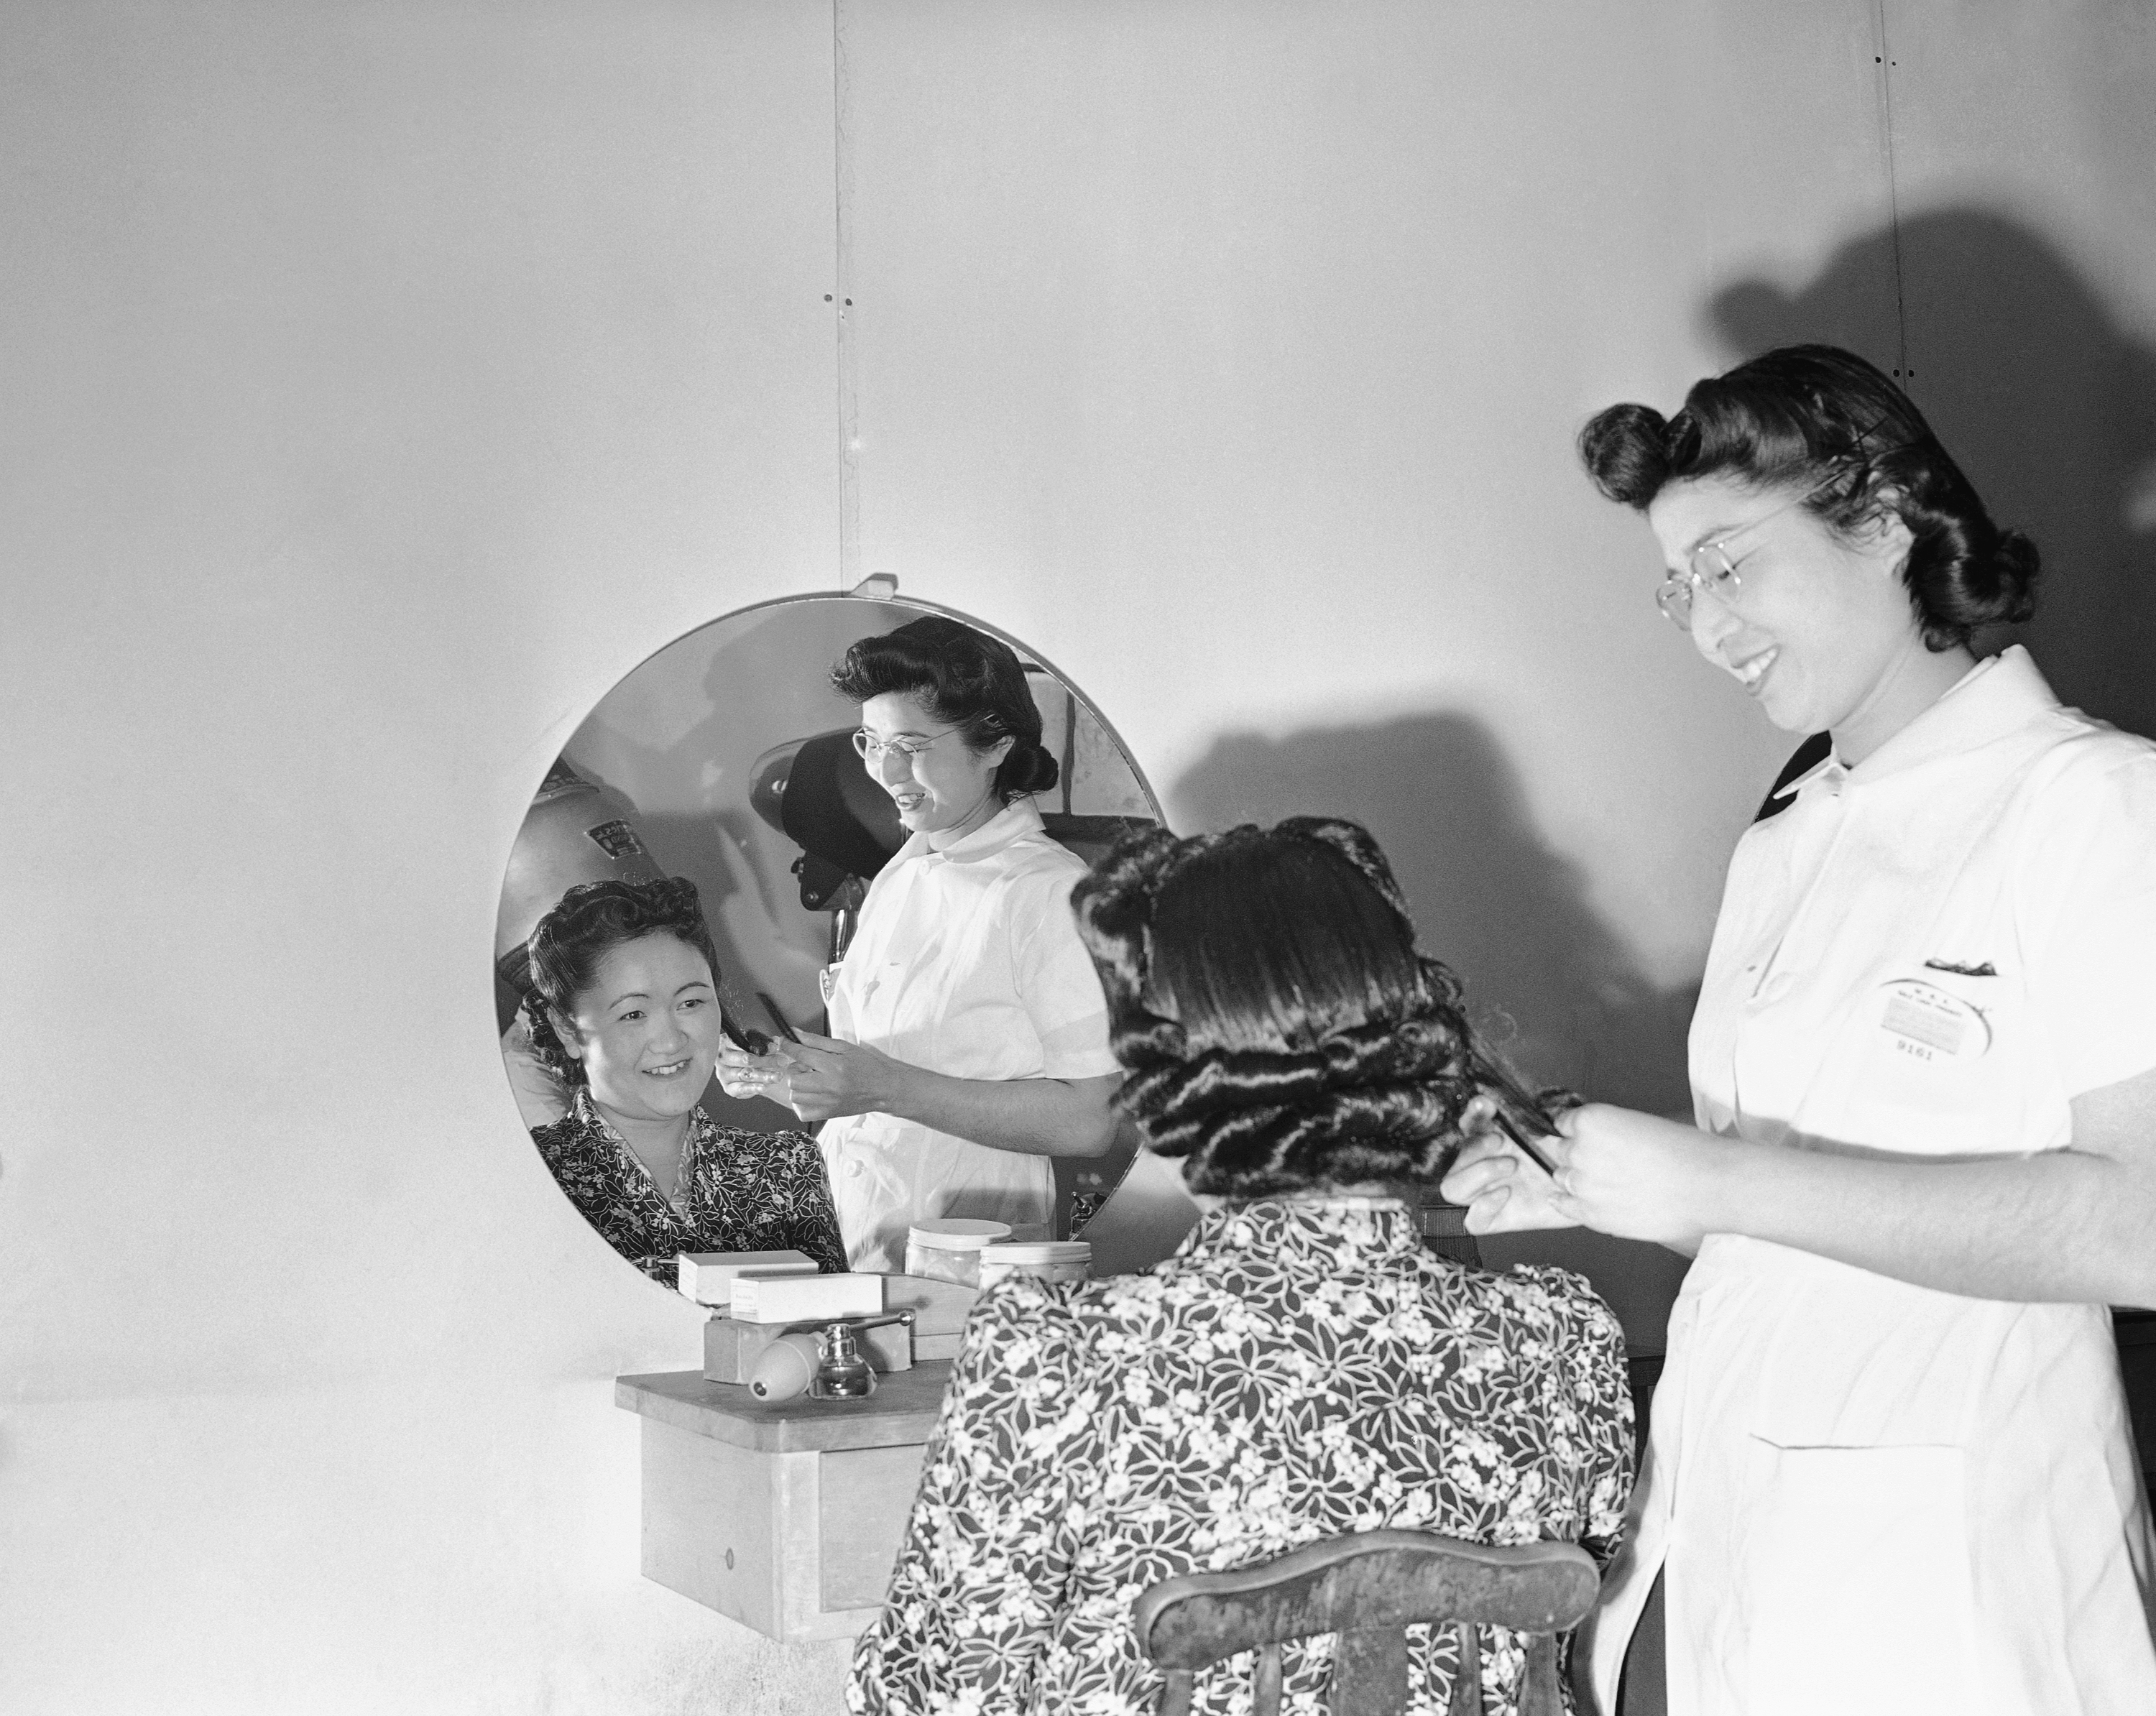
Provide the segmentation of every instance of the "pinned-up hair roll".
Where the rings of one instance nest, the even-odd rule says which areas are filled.
[[[1131,1073],[1117,1098],[1158,1153],[1183,1158],[1193,1190],[1248,1198],[1328,1184],[1435,1181],[1460,1144],[1460,1119],[1471,1101],[1486,1092],[1529,1129],[1549,1129],[1543,1106],[1475,1039],[1452,972],[1415,949],[1415,930],[1390,867],[1367,830],[1342,819],[1305,817],[1182,840],[1155,828],[1116,846],[1073,891],[1074,907],[1107,998],[1112,1051]]]
[[[1718,477],[1759,488],[1787,490],[1827,527],[1851,537],[1891,515],[1909,531],[1912,544],[1900,573],[1926,644],[1935,651],[1965,645],[1979,626],[2026,620],[2034,614],[2041,557],[2035,544],[2019,531],[1999,526],[1907,392],[1861,356],[1831,345],[1799,345],[1776,348],[1693,385],[1674,418],[1639,403],[1616,403],[1595,414],[1580,430],[1576,446],[1589,475],[1605,497],[1643,511],[1669,484]]]
[[[915,696],[930,715],[957,727],[968,748],[979,755],[1006,738],[1011,742],[991,782],[991,789],[1005,803],[1054,788],[1060,778],[1060,764],[1042,742],[1043,723],[1017,654],[1002,640],[947,616],[931,614],[884,634],[858,640],[831,671],[831,684],[839,693],[859,704],[883,693]]]

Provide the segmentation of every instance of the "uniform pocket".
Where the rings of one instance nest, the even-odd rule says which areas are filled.
[[[1748,1716],[1817,1716],[1822,1710],[1892,1711],[1897,1716],[1969,1716],[1981,1707],[1973,1658],[1977,1641],[1965,1518],[1964,1451],[1948,1445],[1784,1447],[1756,1436],[1752,1440],[1752,1506],[1742,1549],[1746,1664],[1738,1683],[1749,1687]]]

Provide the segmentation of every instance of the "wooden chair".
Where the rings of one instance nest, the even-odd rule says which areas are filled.
[[[1594,1603],[1599,1582],[1592,1558],[1574,1544],[1551,1542],[1497,1548],[1411,1530],[1378,1530],[1321,1540],[1263,1564],[1226,1572],[1183,1575],[1159,1581],[1136,1600],[1133,1617],[1138,1648],[1168,1677],[1159,1716],[1187,1716],[1197,1671],[1240,1652],[1257,1649],[1255,1716],[1278,1716],[1281,1693],[1281,1642],[1337,1633],[1327,1705],[1333,1716],[1400,1716],[1408,1697],[1407,1625],[1456,1625],[1460,1667],[1449,1703],[1449,1716],[1482,1716],[1479,1626],[1501,1626],[1528,1635],[1521,1716],[1560,1716],[1556,1634],[1576,1626]]]

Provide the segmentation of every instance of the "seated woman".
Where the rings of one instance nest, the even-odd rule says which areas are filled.
[[[1029,797],[1055,784],[1059,765],[1041,744],[1042,722],[1015,653],[1000,640],[945,616],[929,616],[854,645],[832,674],[834,686],[862,707],[855,742],[870,777],[891,796],[909,839],[872,881],[844,960],[826,974],[831,1037],[810,1036],[760,1061],[729,1048],[721,1056],[721,1086],[733,1097],[768,1094],[822,1127],[820,1134],[850,1255],[856,1269],[898,1271],[913,1221],[946,1215],[1005,1221],[1017,1239],[1047,1238],[1055,1198],[1050,1157],[1101,1155],[1114,1138],[1109,1098],[1122,1076],[1110,1051],[1101,990],[1071,920],[1067,900],[1085,863],[1048,835]]]
[[[1471,1039],[1451,974],[1414,950],[1414,931],[1385,860],[1364,830],[1346,821],[1297,819],[1183,840],[1152,830],[1118,847],[1075,891],[1079,924],[1106,989],[1127,1104],[1150,1148],[1184,1159],[1190,1188],[1216,1203],[1173,1257],[1145,1274],[1064,1287],[1015,1277],[984,1292],[971,1314],[884,1611],[858,1647],[848,1693],[852,1711],[1152,1712],[1165,1682],[1136,1651],[1132,1601],[1163,1578],[1249,1565],[1335,1534],[1406,1527],[1496,1544],[1575,1540],[1605,1564],[1616,1549],[1632,1473],[1631,1411],[1618,1322],[1582,1279],[1553,1267],[1474,1272],[1424,1247],[1414,1203],[1494,1101],[1517,1097]],[[1410,1657],[1414,1710],[1445,1710],[1457,1650],[1450,1629],[1415,1630]],[[1502,1631],[1483,1647],[1485,1709],[1514,1711],[1524,1652]],[[1312,1708],[1330,1668],[1328,1642],[1283,1651],[1290,1708]],[[1224,1667],[1199,1677],[1197,1708],[1219,1712],[1249,1697],[1248,1671]]]
[[[531,995],[524,1003],[534,1051],[574,1092],[567,1115],[531,1133],[549,1170],[588,1220],[624,1256],[670,1285],[678,1252],[798,1249],[827,1272],[846,1267],[836,1219],[815,1141],[798,1131],[763,1134],[716,1126],[699,1106],[722,1040],[716,954],[690,880],[595,881],[571,887],[537,924],[526,944]]]

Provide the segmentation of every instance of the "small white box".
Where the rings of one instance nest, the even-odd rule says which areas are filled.
[[[783,1277],[745,1276],[735,1278],[730,1313],[737,1321],[770,1323],[881,1314],[884,1306],[884,1276],[867,1273]]]
[[[703,1305],[723,1307],[730,1305],[736,1280],[747,1277],[788,1277],[814,1274],[818,1266],[798,1250],[679,1254],[678,1286],[680,1292]]]

